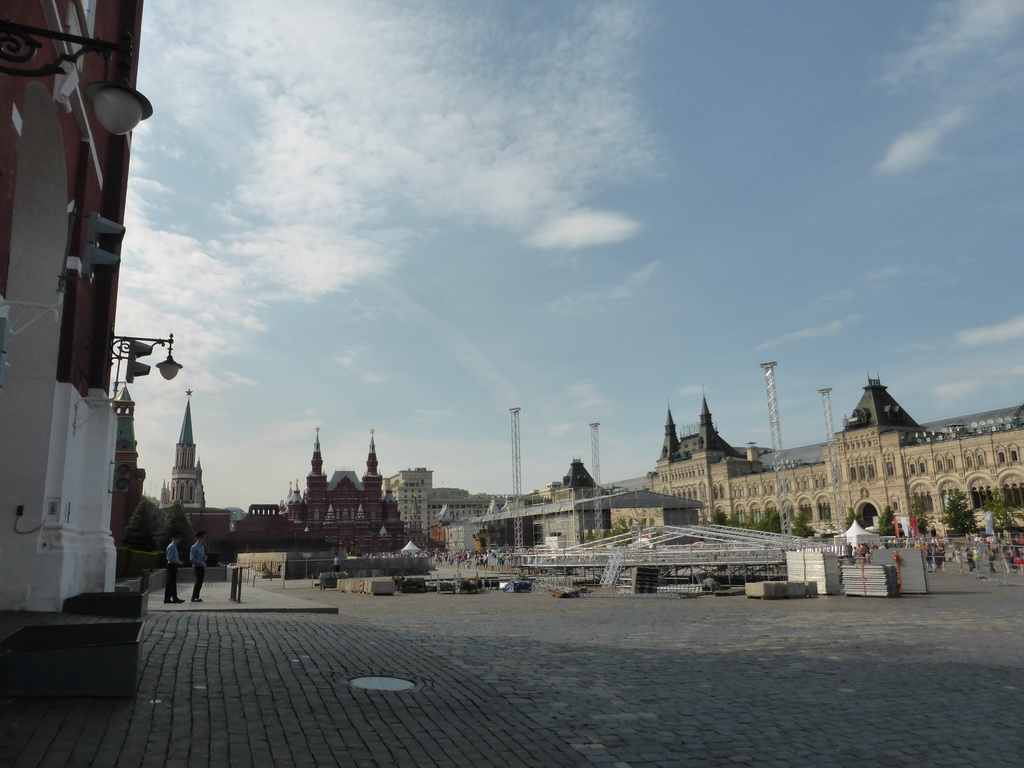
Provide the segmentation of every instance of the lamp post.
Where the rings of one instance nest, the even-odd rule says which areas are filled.
[[[117,362],[114,390],[116,394],[120,380],[122,361],[126,368],[124,383],[132,383],[137,376],[149,375],[150,365],[138,362],[138,358],[152,354],[154,346],[166,346],[168,350],[167,358],[155,366],[165,380],[173,380],[183,366],[175,361],[172,356],[173,342],[173,333],[167,339],[123,336],[113,336],[111,348],[111,364]]]
[[[92,104],[97,118],[106,130],[115,135],[128,134],[143,120],[151,116],[154,110],[148,99],[129,84],[128,77],[132,64],[132,36],[125,32],[122,42],[117,43],[19,24],[6,20],[0,20],[0,73],[22,77],[38,78],[53,75],[68,75],[73,72],[79,59],[87,53],[97,53],[107,60],[116,55],[116,62],[120,75],[116,80],[94,82],[86,87],[86,96]],[[80,46],[77,50],[59,55],[55,61],[32,68],[30,64],[43,45],[37,38],[55,40]]]

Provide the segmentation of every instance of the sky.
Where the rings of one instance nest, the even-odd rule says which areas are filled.
[[[364,467],[372,429],[383,475],[421,466],[433,470],[434,485],[502,495],[514,490],[510,408],[519,408],[522,491],[560,480],[576,457],[592,470],[592,423],[599,423],[600,479],[607,484],[654,470],[669,406],[679,428],[697,422],[703,394],[721,435],[734,446],[772,444],[762,362],[774,361],[783,446],[796,447],[826,440],[820,389],[830,387],[835,424],[853,410],[869,377],[877,377],[918,423],[1024,402],[1024,310],[1019,299],[1024,229],[1024,7],[1018,0],[781,2],[534,1],[397,2],[180,0],[145,5],[137,85],[154,105],[154,115],[134,132],[116,328],[118,335],[174,337],[174,358],[186,367],[172,383],[151,374],[132,383],[139,454],[152,495],[170,478],[188,390],[209,506],[279,502],[297,479],[304,485],[318,426],[326,470]]]

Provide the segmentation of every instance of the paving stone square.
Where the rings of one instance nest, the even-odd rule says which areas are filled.
[[[322,592],[303,585],[272,598],[288,612],[269,610],[258,589],[239,607],[214,594],[200,606],[156,606],[146,620],[138,691],[133,699],[0,699],[0,766],[492,766],[816,766],[1019,765],[1023,751],[1024,579],[996,580],[943,572],[932,577],[933,594],[894,599],[831,597],[775,601],[710,596],[684,600],[556,599],[544,593],[425,594],[378,597]],[[353,678],[394,677],[414,683],[407,691],[368,690],[351,686]]]

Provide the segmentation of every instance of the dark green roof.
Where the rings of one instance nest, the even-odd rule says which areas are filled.
[[[178,442],[179,444],[190,445],[194,444],[190,404],[190,399],[187,403],[181,431]]]

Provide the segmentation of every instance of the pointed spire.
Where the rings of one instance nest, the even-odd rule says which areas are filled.
[[[680,444],[678,436],[671,412],[669,407],[665,429],[665,433],[661,455],[661,459],[670,459],[676,455],[680,448]]]
[[[188,397],[181,430],[178,442],[181,445],[194,445],[190,400],[192,392],[189,389],[186,393]]]
[[[323,475],[323,462],[319,437],[320,427],[315,427],[315,438],[314,449],[311,461],[311,470],[310,477],[319,477]]]
[[[363,479],[373,477],[378,477],[378,462],[376,454],[374,435],[375,430],[371,429],[371,438],[366,466],[367,466],[367,472]]]

